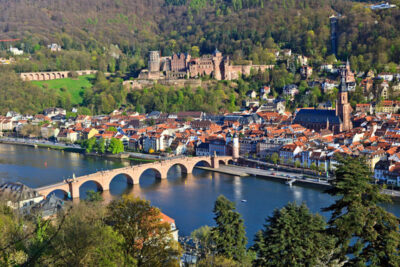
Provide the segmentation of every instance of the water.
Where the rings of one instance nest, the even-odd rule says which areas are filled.
[[[251,243],[256,232],[262,228],[266,217],[271,216],[274,209],[283,207],[289,202],[305,202],[312,212],[320,212],[321,208],[333,204],[333,199],[316,186],[295,186],[289,187],[282,182],[254,177],[237,177],[196,169],[192,174],[182,175],[178,167],[172,167],[168,174],[168,178],[164,180],[156,180],[152,171],[147,171],[141,176],[139,185],[129,186],[126,182],[126,178],[122,175],[115,177],[110,186],[110,191],[103,192],[104,198],[108,201],[119,196],[124,193],[132,194],[150,200],[152,204],[158,207],[165,213],[175,219],[180,235],[189,235],[191,231],[203,225],[214,225],[212,209],[216,198],[222,194],[236,203],[237,209],[243,216],[249,241]],[[19,181],[31,187],[38,187],[62,181],[67,177],[72,177],[73,172],[77,176],[93,173],[97,170],[123,167],[133,163],[122,161],[115,161],[94,157],[86,157],[77,153],[64,153],[59,151],[18,146],[0,144],[0,180]],[[80,194],[83,198],[87,190],[96,188],[95,183],[86,183],[81,187]],[[395,203],[387,206],[387,209],[399,216],[400,212],[400,203]],[[244,198],[248,202],[241,202]]]

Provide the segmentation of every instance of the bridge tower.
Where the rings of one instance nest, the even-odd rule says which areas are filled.
[[[239,138],[236,132],[233,136],[232,153],[232,157],[235,161],[236,160],[239,158]]]

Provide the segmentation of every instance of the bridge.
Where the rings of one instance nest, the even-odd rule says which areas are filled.
[[[69,195],[73,198],[79,198],[79,190],[81,186],[87,182],[94,182],[97,186],[99,190],[104,191],[109,190],[112,180],[119,175],[123,175],[126,177],[129,184],[139,184],[139,180],[141,176],[146,170],[154,170],[157,179],[166,179],[169,170],[176,165],[181,167],[181,173],[192,173],[195,166],[201,163],[208,167],[215,168],[219,168],[220,164],[226,165],[233,160],[231,156],[201,156],[199,157],[186,157],[169,159],[157,162],[137,165],[110,170],[102,171],[87,175],[64,180],[63,182],[42,187],[35,189],[39,194],[46,197],[57,190],[61,190],[67,195]]]
[[[54,71],[50,72],[34,72],[20,73],[20,76],[22,80],[27,81],[42,81],[58,79],[68,78],[71,71]],[[84,75],[95,74],[97,73],[97,70],[77,70],[79,71],[74,71],[76,72],[78,76]]]

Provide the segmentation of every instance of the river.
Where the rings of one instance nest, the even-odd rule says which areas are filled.
[[[181,175],[178,167],[174,167],[169,171],[167,180],[157,180],[151,171],[145,172],[140,179],[140,185],[127,185],[125,177],[116,177],[111,184],[109,192],[103,192],[104,199],[109,200],[118,197],[123,193],[132,194],[150,200],[152,204],[158,207],[165,213],[175,219],[180,235],[189,235],[191,231],[203,225],[213,225],[213,206],[217,197],[222,194],[236,203],[237,209],[243,216],[249,241],[251,243],[256,232],[261,229],[267,216],[271,216],[274,209],[283,207],[289,202],[305,202],[312,212],[320,212],[321,208],[330,205],[333,201],[332,197],[323,193],[323,189],[315,186],[287,186],[283,182],[254,177],[238,177],[196,169],[192,174]],[[88,174],[103,169],[119,168],[133,163],[122,161],[109,160],[96,157],[89,157],[76,153],[71,153],[45,149],[13,145],[0,144],[0,182],[7,181],[19,181],[33,188],[59,182],[68,177],[72,177],[73,173],[77,176]],[[385,207],[400,217],[400,203],[396,202]],[[81,187],[80,194],[83,198],[87,190],[96,188],[95,183],[86,183]],[[244,198],[248,202],[241,202]]]

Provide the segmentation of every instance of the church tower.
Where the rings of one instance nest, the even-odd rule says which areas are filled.
[[[342,75],[340,88],[338,98],[336,105],[336,115],[340,117],[342,123],[340,131],[347,131],[352,129],[353,128],[352,123],[350,118],[352,110],[352,109],[349,102],[348,101],[348,94],[345,77],[346,76]]]

